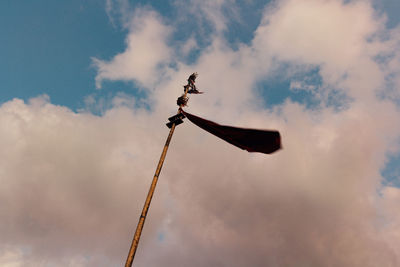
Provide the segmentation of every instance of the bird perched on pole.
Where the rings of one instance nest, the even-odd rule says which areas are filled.
[[[184,86],[184,90],[186,93],[186,91],[190,94],[199,94],[203,93],[196,89],[195,81],[198,75],[196,71],[189,76],[188,80],[188,84]]]

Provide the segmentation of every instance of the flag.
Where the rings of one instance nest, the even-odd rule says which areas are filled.
[[[184,115],[193,123],[199,127],[220,138],[233,145],[249,152],[258,152],[268,154],[270,154],[280,149],[281,147],[281,143],[280,132],[273,130],[267,130],[253,129],[243,128],[221,125],[216,123],[199,117],[181,110]]]

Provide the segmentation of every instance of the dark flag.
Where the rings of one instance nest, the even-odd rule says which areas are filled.
[[[241,128],[221,125],[211,121],[207,120],[186,112],[182,110],[182,113],[193,123],[212,134],[222,139],[231,144],[249,152],[257,152],[269,154],[275,152],[281,148],[281,140],[279,131],[269,130],[264,130]]]

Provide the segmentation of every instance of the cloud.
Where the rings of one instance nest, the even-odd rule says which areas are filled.
[[[160,66],[169,62],[171,50],[166,44],[167,39],[170,31],[169,27],[162,24],[160,17],[153,11],[145,9],[137,10],[129,25],[130,32],[126,40],[127,47],[125,51],[117,55],[110,61],[104,61],[96,58],[92,58],[94,66],[98,69],[98,73],[96,77],[96,85],[99,89],[103,80],[133,80],[142,86],[147,87],[154,86],[160,78],[162,76]]]
[[[115,27],[120,24],[123,28],[129,28],[129,23],[131,19],[131,17],[132,9],[130,5],[129,0],[106,0],[105,3],[105,7],[107,15],[112,25]]]
[[[258,125],[263,125],[267,121],[276,123],[273,128],[280,129],[284,142],[284,150],[270,157],[244,153],[219,142],[211,136],[196,137],[207,147],[196,149],[195,155],[186,141],[194,140],[194,133],[182,133],[178,138],[181,145],[177,144],[180,157],[177,161],[189,158],[198,164],[186,164],[184,170],[178,167],[171,175],[166,171],[165,176],[172,180],[171,193],[175,197],[178,208],[183,211],[173,218],[166,232],[165,245],[160,248],[163,260],[167,259],[167,266],[185,265],[198,266],[292,266],[296,265],[317,266],[375,266],[383,264],[394,267],[400,261],[396,253],[399,247],[398,241],[386,241],[392,236],[379,221],[380,217],[376,215],[381,200],[376,193],[381,178],[379,172],[385,158],[386,142],[399,133],[399,128],[388,121],[380,121],[385,125],[377,125],[380,116],[392,114],[394,106],[384,104],[376,106],[383,111],[379,115],[360,107],[355,107],[339,114],[331,111],[311,112],[296,104],[286,103],[280,116],[263,114],[242,114],[255,120]],[[158,259],[146,258],[148,266],[157,266]],[[144,258],[154,252],[149,247],[143,247]],[[178,258],[167,257],[177,251],[184,255]],[[185,242],[184,249],[179,246],[179,242]],[[392,220],[383,213],[384,220]],[[396,207],[394,201],[387,206]],[[382,132],[389,133],[383,137]],[[169,240],[177,244],[171,245]]]
[[[195,0],[187,1],[178,0],[173,3],[183,12],[181,12],[186,19],[194,19],[198,21],[200,25],[211,24],[213,30],[216,34],[220,34],[224,32],[227,28],[228,18],[224,13],[228,13],[232,15],[237,12],[236,6],[234,0],[219,0],[210,1],[212,0],[199,1]]]
[[[77,114],[64,107],[54,106],[45,99],[37,98],[26,104],[17,99],[3,104],[0,112],[2,144],[3,148],[1,170],[2,185],[0,191],[1,206],[0,211],[4,219],[0,225],[2,244],[22,249],[23,260],[40,266],[47,262],[52,263],[63,262],[67,265],[76,266],[70,262],[83,258],[93,266],[110,266],[110,257],[114,261],[116,255],[121,256],[125,254],[125,245],[117,241],[123,239],[122,235],[130,235],[132,223],[135,219],[140,206],[131,207],[131,203],[139,203],[147,188],[147,179],[142,178],[151,176],[153,165],[158,155],[153,138],[161,133],[138,132],[136,128],[141,124],[143,128],[151,127],[152,123],[146,122],[146,115],[135,118],[134,112],[124,107],[114,108],[106,115],[99,117],[84,113]],[[104,264],[97,263],[104,259]],[[146,158],[150,161],[142,162]],[[122,232],[118,229],[127,229]],[[145,111],[136,110],[140,113]],[[151,155],[148,159],[146,154]]]
[[[350,97],[374,97],[374,90],[380,86],[384,78],[373,59],[378,54],[382,43],[374,37],[383,27],[385,21],[377,16],[368,1],[350,1],[346,3],[339,1],[326,1],[312,0],[303,2],[289,1],[278,1],[275,7],[267,9],[262,23],[255,33],[254,46],[261,51],[265,50],[282,60],[299,64],[319,66],[321,75],[325,82],[332,87],[344,89]],[[353,17],[357,16],[356,22]]]
[[[386,151],[400,131],[398,124],[392,123],[397,115],[392,104],[381,103],[370,109],[360,106],[338,113],[331,110],[320,112],[307,110],[295,103],[286,103],[279,113],[259,112],[245,112],[238,119],[238,123],[248,117],[259,127],[279,129],[282,133],[285,149],[274,155],[249,154],[198,130],[187,122],[177,129],[149,215],[136,260],[139,266],[167,266],[188,265],[195,266],[292,265],[299,262],[310,265],[375,266],[379,264],[397,265],[399,244],[396,238],[399,222],[395,212],[398,202],[396,189],[386,188],[381,198],[376,192],[380,179],[379,170],[384,164]],[[0,191],[2,220],[0,231],[3,243],[11,247],[3,252],[3,258],[14,259],[18,255],[22,265],[28,262],[40,265],[61,263],[71,266],[101,266],[120,265],[125,258],[134,227],[168,128],[160,128],[165,114],[152,114],[145,110],[135,110],[116,105],[101,117],[83,113],[75,113],[65,108],[52,105],[47,100],[38,98],[27,104],[15,99],[0,107],[2,152],[2,186]],[[182,257],[170,257],[178,252]]]
[[[116,266],[124,262],[143,201],[168,130],[162,123],[177,110],[173,105],[188,75],[195,70],[201,73],[196,84],[207,93],[200,96],[191,96],[188,109],[218,122],[249,127],[279,129],[282,135],[284,149],[273,155],[251,154],[240,150],[204,132],[187,122],[176,129],[149,214],[135,261],[138,266],[394,266],[400,265],[399,218],[398,214],[399,188],[382,186],[381,171],[385,165],[388,153],[396,153],[400,134],[399,111],[394,101],[376,96],[375,92],[388,88],[387,79],[398,80],[397,68],[396,33],[382,28],[382,21],[367,2],[315,1],[287,1],[269,5],[251,43],[232,49],[222,35],[214,35],[210,44],[191,65],[173,59],[176,68],[172,69],[166,65],[176,52],[167,42],[173,26],[165,26],[159,14],[147,9],[136,10],[128,33],[126,50],[109,61],[95,60],[98,71],[97,81],[112,80],[125,80],[137,82],[148,88],[154,86],[149,95],[152,110],[126,104],[134,100],[120,95],[109,104],[90,98],[86,99],[90,106],[102,105],[108,108],[98,117],[84,111],[76,113],[67,108],[53,105],[47,97],[34,98],[28,103],[16,99],[0,105],[0,141],[3,149],[0,155],[0,204],[2,246],[0,250],[0,263],[75,266]],[[288,100],[272,109],[265,108],[253,88],[255,83],[281,68],[284,62],[288,67],[282,75],[291,79],[290,73],[316,66],[320,68],[321,85],[313,89],[316,94],[339,89],[354,99],[346,108],[338,110],[324,103],[311,109]],[[374,56],[390,54],[385,64]],[[302,80],[297,77],[291,80],[293,85]]]
[[[281,129],[284,141],[284,150],[270,158],[242,154],[219,143],[211,137],[193,132],[179,135],[178,151],[183,155],[175,161],[181,162],[188,158],[198,164],[186,164],[184,170],[176,166],[171,175],[166,169],[164,176],[171,180],[170,189],[176,205],[168,223],[160,228],[165,236],[161,244],[144,245],[139,263],[149,266],[157,266],[161,260],[167,266],[185,265],[196,266],[291,266],[295,265],[318,266],[374,266],[381,265],[396,266],[399,262],[399,244],[394,237],[398,219],[391,216],[388,210],[396,206],[396,200],[389,200],[388,194],[378,195],[382,179],[380,172],[385,163],[386,155],[397,143],[399,134],[397,109],[393,103],[377,99],[376,94],[386,86],[389,68],[376,59],[380,54],[395,53],[395,32],[388,40],[383,21],[366,1],[316,1],[280,1],[268,6],[252,42],[233,51],[221,35],[215,35],[209,47],[201,53],[197,62],[189,66],[179,62],[177,72],[170,72],[170,79],[153,95],[158,102],[160,112],[173,101],[171,93],[176,91],[175,85],[184,79],[181,73],[189,74],[193,69],[200,73],[198,85],[206,90],[207,96],[191,102],[190,109],[220,121],[255,127],[270,122],[266,127]],[[353,100],[346,109],[335,112],[323,104],[314,111],[288,101],[272,112],[260,107],[257,97],[251,89],[256,81],[281,68],[283,62],[290,67],[283,75],[318,66],[323,85],[313,88],[314,94],[324,94],[327,98],[336,90],[340,90]],[[200,147],[207,140],[211,149]],[[171,257],[177,250],[182,256],[178,258]],[[178,245],[185,240],[185,248]],[[160,257],[154,257],[154,248]],[[190,146],[197,152],[194,156]]]

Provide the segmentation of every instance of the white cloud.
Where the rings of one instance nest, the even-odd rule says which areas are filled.
[[[385,264],[395,267],[399,262],[399,243],[380,221],[381,217],[397,225],[398,218],[390,218],[390,211],[379,215],[381,199],[377,193],[382,178],[379,171],[384,165],[386,154],[396,143],[399,133],[398,112],[392,103],[379,101],[374,95],[385,86],[386,66],[376,62],[374,57],[384,52],[395,53],[392,42],[380,38],[384,21],[377,17],[368,2],[312,1],[280,1],[274,6],[269,6],[250,46],[242,45],[236,52],[228,47],[221,36],[215,35],[211,44],[201,55],[196,63],[190,66],[179,63],[177,72],[170,72],[170,80],[153,95],[158,101],[160,112],[173,102],[176,87],[193,69],[200,73],[198,84],[207,94],[190,102],[190,109],[217,119],[247,126],[260,126],[266,121],[272,121],[268,127],[281,129],[284,142],[284,150],[270,158],[242,154],[206,135],[199,134],[198,141],[202,146],[207,139],[213,149],[212,153],[206,148],[193,148],[198,153],[193,156],[187,145],[197,139],[195,132],[179,137],[179,150],[183,154],[178,162],[188,158],[204,164],[200,167],[189,163],[184,170],[175,167],[171,189],[177,207],[170,224],[162,226],[166,234],[164,244],[143,246],[143,256],[137,260],[148,266],[157,266],[161,258],[165,265],[216,266],[256,266],[260,265],[283,266],[301,265],[314,266],[375,266]],[[313,90],[318,94],[320,89],[329,91],[340,89],[355,100],[346,110],[335,112],[321,107],[315,113],[295,104],[286,103],[274,115],[261,110],[251,89],[257,79],[270,73],[280,61],[302,67],[319,66],[323,85]],[[184,256],[177,258],[168,257],[177,250]],[[155,247],[160,258],[150,257]],[[179,247],[183,240],[191,246]],[[386,206],[394,207],[394,201]],[[188,175],[195,180],[187,180]],[[165,176],[170,178],[167,170]]]
[[[192,37],[186,41],[183,45],[182,48],[182,52],[183,56],[187,57],[191,51],[192,51],[198,47],[197,43],[194,37]]]
[[[163,133],[144,131],[140,133],[137,128],[147,129],[154,126],[153,122],[146,121],[146,111],[136,110],[143,115],[136,117],[133,111],[123,107],[114,108],[101,118],[88,114],[76,114],[66,108],[52,105],[44,99],[34,100],[28,105],[17,99],[2,105],[0,113],[2,154],[0,197],[1,201],[0,212],[3,219],[0,228],[2,244],[27,248],[29,252],[26,256],[27,260],[55,263],[79,257],[89,257],[89,263],[93,266],[110,266],[109,259],[113,261],[125,254],[125,243],[117,241],[131,234],[131,226],[140,207],[132,204],[140,202],[147,188],[147,177],[151,176],[153,165],[159,153],[155,146],[161,146]],[[97,263],[103,256],[107,260],[101,265]],[[160,143],[154,143],[158,135]],[[148,162],[142,162],[146,157]]]
[[[21,259],[22,253],[20,253],[20,251],[4,248],[0,251],[2,251],[2,253],[0,253],[0,262],[1,266],[8,267],[18,267],[22,266]]]
[[[334,0],[322,1],[318,0],[300,1],[285,0],[279,1],[276,7],[266,10],[263,22],[257,30],[254,46],[261,51],[267,51],[281,60],[301,64],[319,66],[321,74],[325,82],[332,86],[343,89],[352,97],[367,97],[374,97],[374,92],[383,82],[383,77],[381,71],[377,70],[378,66],[373,59],[377,54],[381,44],[372,38],[383,28],[384,20],[376,16],[368,1],[350,1],[346,3]]]
[[[117,55],[109,62],[93,58],[93,62],[98,71],[96,78],[96,84],[99,89],[103,80],[133,80],[146,87],[152,87],[159,81],[162,76],[160,66],[169,62],[171,54],[171,50],[166,44],[167,39],[170,32],[170,28],[162,23],[160,17],[153,11],[145,9],[139,9],[135,14],[130,22],[130,32],[126,40],[127,47],[125,51]]]
[[[212,33],[216,33],[218,35],[224,32],[227,28],[228,19],[223,12],[227,12],[231,14],[236,14],[236,9],[235,0],[205,0],[201,1],[195,0],[186,1],[178,0],[174,1],[176,7],[181,11],[182,16],[177,19],[182,21],[182,19],[189,20],[196,20],[200,26],[204,26],[204,24],[211,24],[212,28]],[[211,33],[209,30],[206,32],[204,32],[204,38]]]
[[[124,27],[128,28],[132,10],[128,0],[106,0],[105,6],[108,17],[113,26],[116,27],[120,22],[123,27]]]
[[[312,92],[318,87],[312,84],[306,82],[308,81],[301,81],[295,80],[290,83],[290,86],[289,86],[291,90],[302,90]]]

